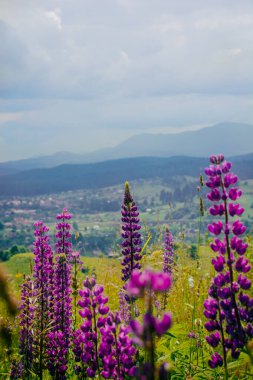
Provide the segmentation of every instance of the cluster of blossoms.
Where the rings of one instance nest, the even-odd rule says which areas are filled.
[[[169,230],[170,229],[166,228],[164,239],[164,250],[163,265],[163,271],[167,273],[172,273],[172,269],[174,262],[174,242],[172,234]]]
[[[59,222],[56,227],[57,231],[56,236],[57,240],[56,245],[56,251],[57,253],[55,269],[55,278],[53,295],[54,299],[53,312],[53,322],[51,331],[48,335],[49,343],[47,351],[48,359],[48,368],[52,376],[53,376],[58,380],[64,380],[66,376],[68,356],[68,351],[70,346],[71,328],[71,314],[72,316],[71,307],[71,264],[70,264],[72,249],[70,228],[71,228],[70,224],[67,221],[71,219],[71,215],[63,208],[63,212],[56,217]]]
[[[140,262],[141,258],[141,235],[139,231],[141,227],[139,223],[139,213],[136,205],[131,195],[128,182],[126,182],[125,187],[124,199],[121,212],[122,216],[122,228],[123,232],[122,235],[123,239],[122,246],[122,255],[125,257],[122,261],[123,270],[122,268],[122,279],[125,283],[129,279],[133,270],[141,268]]]
[[[77,363],[76,368],[76,373],[81,377],[86,376],[92,378],[96,376],[96,374],[101,375],[106,378],[120,379],[124,379],[126,375],[131,376],[135,369],[134,362],[134,358],[136,351],[130,339],[127,334],[127,329],[120,325],[121,321],[118,313],[111,313],[107,305],[108,297],[103,296],[103,286],[96,284],[95,278],[88,279],[88,276],[84,282],[84,288],[78,292],[81,297],[78,303],[82,309],[78,312],[84,320],[79,329],[74,332],[74,349],[75,359]]]
[[[219,220],[207,226],[209,230],[215,236],[214,241],[210,244],[211,248],[218,256],[211,261],[217,273],[210,286],[208,299],[204,303],[205,310],[204,314],[210,320],[204,324],[206,328],[211,334],[205,338],[209,344],[216,349],[221,343],[222,349],[222,357],[217,351],[213,354],[209,364],[211,368],[224,365],[226,373],[227,371],[227,354],[230,350],[232,358],[237,358],[249,339],[253,338],[253,300],[245,291],[251,287],[251,281],[246,277],[246,273],[251,269],[245,254],[248,245],[239,237],[245,233],[246,227],[238,219],[231,221],[230,218],[237,217],[243,214],[244,210],[239,203],[234,203],[242,195],[242,191],[235,185],[239,178],[230,171],[232,166],[230,162],[226,162],[223,155],[219,155],[210,157],[211,165],[204,171],[208,177],[206,184],[211,190],[207,195],[208,200],[216,203],[209,210],[211,215],[216,216],[223,217],[223,220]]]
[[[121,324],[121,319],[118,312],[113,313],[109,312],[106,321],[105,326],[100,329],[101,335],[101,342],[99,350],[99,354],[102,359],[103,367],[102,375],[106,378],[111,378],[121,380],[129,377],[134,375],[136,367],[135,366],[135,362],[136,350],[130,337],[128,336],[129,328]]]
[[[22,379],[24,371],[24,367],[22,362],[14,359],[11,364],[10,371],[10,375],[9,373],[10,379],[11,380],[17,380]]]
[[[72,286],[73,306],[73,329],[77,328],[76,327],[77,317],[77,308],[78,288],[78,273],[82,268],[83,263],[81,259],[80,258],[80,252],[76,251],[78,252],[72,252],[71,255],[70,262],[72,265],[73,270],[72,281]]]
[[[157,378],[161,379],[166,378],[166,364],[164,364],[158,369],[156,368],[155,359],[155,338],[163,335],[171,326],[172,322],[171,313],[164,313],[161,319],[156,318],[153,314],[153,294],[167,292],[171,286],[171,277],[169,273],[159,272],[157,273],[147,270],[143,272],[135,271],[134,270],[127,285],[128,294],[132,297],[146,297],[147,310],[143,318],[143,322],[141,323],[137,320],[133,320],[129,323],[134,337],[134,341],[139,345],[144,348],[147,354],[148,361],[144,364],[143,368],[140,368],[137,376],[142,379],[147,380],[145,379],[153,380]]]
[[[126,289],[121,289],[119,293],[119,311],[120,317],[123,323],[127,325],[128,324],[129,324],[131,317],[131,306],[129,302],[128,303],[128,298],[129,298],[125,290]]]
[[[21,363],[18,368],[23,368],[23,375],[27,375],[32,368],[34,357],[33,346],[34,338],[33,329],[34,313],[36,309],[34,299],[35,291],[33,282],[30,277],[26,277],[22,285],[21,296],[21,304],[20,308],[21,312],[19,316],[21,329],[20,330],[20,345]]]
[[[45,366],[44,362],[46,342],[47,340],[47,327],[52,315],[53,299],[53,288],[54,284],[53,282],[54,274],[53,253],[49,244],[49,237],[47,234],[49,230],[41,221],[38,221],[34,224],[35,228],[34,234],[36,238],[34,245],[35,264],[34,267],[34,287],[36,294],[36,307],[34,317],[34,330],[37,332],[34,335],[34,341],[33,346],[36,359],[34,370],[42,380],[42,373]]]

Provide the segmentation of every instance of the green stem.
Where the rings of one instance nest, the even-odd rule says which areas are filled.
[[[218,308],[219,322],[221,330],[220,329],[221,333],[222,346],[223,352],[224,369],[225,373],[225,380],[228,380],[228,376],[227,359],[227,355],[225,345],[225,340],[223,327],[221,313],[219,302],[218,300]]]

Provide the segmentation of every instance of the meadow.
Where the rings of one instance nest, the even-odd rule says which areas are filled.
[[[248,264],[253,262],[252,237],[246,234],[241,225],[234,225],[236,217],[242,214],[239,207],[235,208],[228,206],[227,198],[216,199],[213,214],[217,217],[212,227],[206,227],[210,217],[202,216],[197,203],[191,204],[199,215],[198,226],[200,233],[196,232],[196,251],[193,259],[184,231],[175,236],[170,235],[172,246],[166,246],[166,225],[161,224],[154,239],[143,224],[141,229],[133,227],[139,225],[139,214],[129,189],[126,185],[123,203],[122,220],[123,227],[122,247],[118,246],[119,251],[130,248],[132,260],[125,260],[122,266],[122,257],[128,258],[128,252],[118,252],[117,258],[73,256],[70,234],[71,230],[67,225],[75,221],[75,216],[69,217],[67,210],[58,215],[56,232],[59,245],[52,251],[48,250],[47,231],[42,223],[35,227],[38,252],[16,254],[2,265],[7,276],[8,292],[20,300],[21,285],[26,282],[27,288],[22,292],[21,308],[16,317],[8,315],[5,301],[1,300],[1,323],[9,329],[11,340],[2,336],[0,379],[80,379],[93,378],[130,379],[249,379],[253,377],[251,366],[252,350],[250,327],[253,318],[251,303],[243,303],[238,295],[246,290],[250,297],[251,290],[240,283],[239,276],[246,273],[248,281],[253,279],[252,271],[248,270]],[[228,217],[228,209],[231,217],[230,240],[233,231],[236,238],[242,234],[247,245],[247,262],[242,260],[245,252],[238,254],[239,248],[224,240],[225,251],[220,247],[211,249],[209,244],[221,234],[226,238],[227,221],[219,228],[217,220]],[[221,184],[216,178],[220,176],[228,183],[227,190],[236,183],[225,166],[225,162],[219,158],[213,164],[217,167],[224,166],[224,172],[208,176],[217,182],[210,185],[212,197]],[[88,314],[89,303],[86,294],[98,297],[102,294],[109,300],[102,299],[100,307],[94,306],[92,316],[102,316],[104,326],[86,324],[90,321]],[[229,280],[216,289],[219,295],[214,296],[209,290],[213,279],[226,274],[226,270],[233,271],[235,281]],[[252,218],[251,199],[251,180],[245,183],[245,196],[241,199],[248,220]],[[216,303],[215,311],[203,306],[209,294]],[[218,323],[216,327],[208,330],[205,326],[209,319]],[[229,202],[235,201],[241,194],[231,192]],[[129,364],[126,358],[126,352],[133,353],[133,361]],[[48,261],[38,261],[43,252],[49,255]],[[232,324],[243,335],[240,339],[231,328]],[[172,317],[172,323],[165,323],[164,314]],[[27,312],[31,313],[29,323],[21,322],[27,316]],[[171,279],[172,284],[165,288],[166,276]],[[98,289],[92,282],[92,278],[104,287]],[[172,231],[174,221],[169,219],[167,224]],[[61,316],[54,317],[60,307],[62,311]],[[35,316],[40,319],[43,328],[37,324]],[[137,231],[144,232],[140,242]],[[232,291],[234,283],[238,283],[238,290]],[[120,334],[124,334],[124,343],[120,343]],[[166,267],[166,255],[171,261]],[[34,287],[28,295],[28,285]],[[234,317],[239,309],[239,321]],[[64,311],[70,310],[70,314],[63,316]],[[125,332],[122,326],[131,326]],[[68,335],[59,338],[59,332]],[[220,358],[216,363],[215,351]],[[121,348],[113,349],[118,342]],[[50,341],[55,343],[55,347],[50,346]],[[49,274],[54,273],[52,282]],[[231,293],[223,295],[226,289]],[[40,337],[38,346],[36,334]],[[236,305],[232,303],[236,295]],[[41,363],[35,355],[40,355]],[[124,305],[126,313],[121,312]],[[94,350],[88,356],[89,349]],[[49,284],[43,291],[45,283]]]

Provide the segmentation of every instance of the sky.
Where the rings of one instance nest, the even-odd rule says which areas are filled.
[[[168,133],[196,129],[226,121],[253,123],[253,0],[44,0],[0,0],[0,162],[4,161],[50,154],[61,151],[83,153],[116,145],[128,137],[142,133]]]

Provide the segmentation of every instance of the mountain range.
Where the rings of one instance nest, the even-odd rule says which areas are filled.
[[[210,127],[206,127],[195,131],[191,131],[172,134],[142,134],[134,136],[119,144],[114,147],[99,150],[92,153],[78,154],[67,152],[59,152],[52,155],[0,163],[0,175],[8,175],[32,169],[41,168],[50,168],[65,164],[72,164],[95,163],[115,159],[135,157],[164,157],[179,156],[202,157],[208,157],[210,154],[222,152],[225,156],[233,156],[247,154],[253,152],[253,125],[248,124],[227,122],[225,123],[220,123]]]
[[[127,180],[148,179],[161,178],[168,182],[176,176],[189,176],[197,178],[201,172],[202,173],[209,162],[208,157],[201,158],[182,156],[177,156],[173,157],[141,157],[113,160],[95,163],[83,164],[65,164],[52,168],[34,169],[25,171],[10,175],[0,177],[0,196],[30,196],[44,194],[57,193],[65,191],[81,189],[96,189],[115,185],[122,184]],[[253,154],[232,157],[233,168],[239,175],[241,179],[253,179]]]

